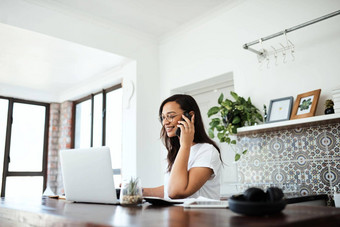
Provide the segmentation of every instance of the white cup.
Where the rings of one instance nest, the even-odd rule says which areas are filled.
[[[340,193],[334,193],[334,197],[335,207],[340,208]]]

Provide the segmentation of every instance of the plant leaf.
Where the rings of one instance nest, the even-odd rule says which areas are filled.
[[[220,108],[216,106],[213,107],[208,110],[208,117],[210,117],[210,116],[215,114],[219,112]]]
[[[224,96],[222,92],[218,99],[218,104],[221,104],[223,100]]]
[[[248,153],[247,152],[247,150],[245,150],[241,153],[244,154]]]
[[[234,117],[234,118],[232,122],[232,124],[236,124],[240,123],[241,120],[239,116],[238,116]]]
[[[221,105],[229,110],[232,108],[233,102],[231,100],[227,99],[221,103]]]
[[[235,92],[231,91],[230,93],[233,98],[237,101],[239,98],[239,97]]]
[[[241,105],[238,105],[234,107],[238,110],[241,110],[241,112],[244,108],[245,107]]]
[[[257,113],[256,114],[256,118],[262,122],[263,122],[263,118],[261,114]]]
[[[223,132],[219,132],[217,135],[217,136],[220,141],[222,137],[223,138],[224,137],[224,133]]]
[[[215,126],[216,123],[217,125],[216,126],[221,123],[221,119],[219,118],[213,118],[209,124],[210,126],[212,123],[213,121]]]
[[[235,154],[235,161],[238,161],[240,159],[241,155],[239,154]]]
[[[210,128],[213,128],[219,125],[221,123],[218,121],[212,121],[208,124],[212,127]]]
[[[211,127],[208,132],[210,138],[214,138],[214,131]]]
[[[236,145],[234,144],[236,144],[236,140],[232,140],[231,143],[232,144]]]
[[[224,128],[222,125],[217,125],[219,126],[216,126],[217,131],[219,131],[219,132],[225,129]]]

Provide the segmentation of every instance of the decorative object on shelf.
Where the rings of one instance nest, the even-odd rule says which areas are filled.
[[[334,105],[334,102],[330,99],[329,99],[325,101],[325,106],[326,108],[324,113],[327,114],[333,114],[334,112],[334,107],[333,109]]]
[[[293,97],[291,96],[288,97],[276,99],[270,101],[269,110],[267,120],[266,122],[269,123],[287,120],[291,119],[290,118],[292,107],[293,101]]]
[[[320,89],[312,91],[301,94],[298,95],[295,101],[291,115],[290,119],[296,119],[314,116],[321,91],[321,89]]]
[[[334,105],[334,112],[336,113],[340,113],[340,86],[338,86],[338,88],[333,90],[332,93]]]
[[[244,126],[249,126],[257,124],[259,122],[263,122],[263,118],[260,112],[252,103],[250,97],[246,100],[242,97],[231,91],[230,94],[236,101],[232,101],[228,99],[224,99],[223,93],[219,96],[218,101],[219,106],[214,106],[208,110],[208,117],[219,113],[221,116],[211,119],[209,133],[210,138],[214,138],[215,129],[216,129],[218,138],[220,142],[224,142],[235,145],[237,141],[230,137],[237,133],[237,129]],[[242,155],[236,152],[235,157],[235,161],[239,160]],[[242,154],[245,154],[248,150],[243,150]]]
[[[267,108],[265,104],[263,106],[263,110],[264,116],[263,114],[264,122],[268,121],[267,120],[267,115],[268,117],[267,112]]]
[[[253,52],[257,54],[258,60],[260,64],[261,67],[264,61],[268,62],[267,63],[267,68],[269,68],[269,57],[270,55],[274,55],[275,63],[276,66],[277,64],[278,54],[282,53],[283,64],[284,63],[286,63],[287,51],[290,51],[290,53],[292,60],[296,60],[294,55],[295,51],[295,47],[293,43],[287,38],[287,33],[294,31],[299,29],[313,24],[335,16],[340,15],[340,10],[337,10],[337,11],[312,20],[306,22],[298,25],[273,34],[256,40],[252,42],[244,44],[243,47],[245,49]],[[270,47],[272,48],[265,49],[263,46],[263,42],[267,40],[272,39],[281,35],[285,35],[286,39],[286,45],[279,43],[280,47],[278,49],[272,46]],[[254,45],[260,43],[261,47],[260,51],[255,49],[249,47],[253,45]]]
[[[120,198],[120,203],[123,205],[137,205],[142,203],[142,190],[141,183],[139,178],[134,178],[132,176],[130,180],[124,180],[122,186]]]

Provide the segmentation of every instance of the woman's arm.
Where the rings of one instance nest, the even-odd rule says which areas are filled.
[[[207,167],[199,167],[191,168],[188,172],[188,161],[190,153],[191,146],[193,145],[193,141],[195,132],[194,125],[194,116],[192,116],[191,122],[187,117],[183,115],[183,119],[186,121],[180,121],[181,125],[177,126],[181,128],[180,142],[181,146],[179,150],[174,163],[172,167],[170,176],[169,181],[168,192],[168,196],[173,199],[185,198],[191,195],[201,188],[205,183],[209,179],[213,173],[213,170]]]
[[[200,189],[210,178],[213,173],[213,170],[207,167],[194,167],[189,170],[185,175],[186,179],[186,183],[184,180],[182,184],[177,184],[169,181],[169,185],[168,194],[169,198],[174,199],[180,199],[185,198],[190,196]]]
[[[143,196],[148,196],[159,197],[163,198],[164,196],[164,186],[158,186],[160,187],[150,188],[143,188]]]

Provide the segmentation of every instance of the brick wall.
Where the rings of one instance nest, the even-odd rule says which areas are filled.
[[[67,148],[71,148],[72,124],[72,110],[73,106],[71,101],[67,101],[61,104],[57,103],[52,103],[50,106],[50,114],[49,137],[48,162],[47,180],[47,184],[54,193],[59,194],[63,193],[63,189],[62,178],[59,160],[59,150]]]
[[[59,130],[60,108],[60,104],[56,103],[52,103],[51,105],[50,103],[50,114],[49,131],[48,152],[48,157],[47,178],[47,184],[54,193],[57,191],[57,186],[58,168],[58,164],[59,134]]]

